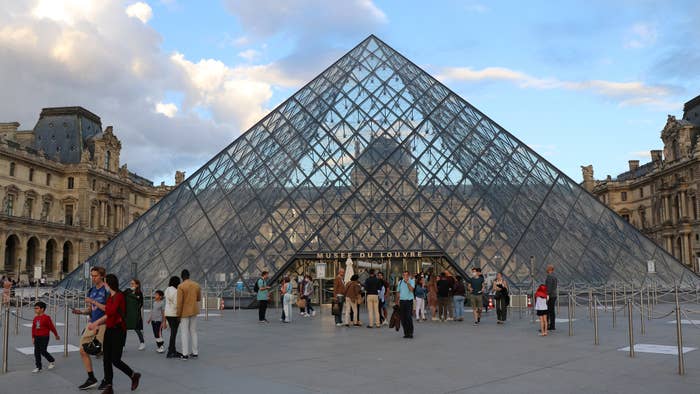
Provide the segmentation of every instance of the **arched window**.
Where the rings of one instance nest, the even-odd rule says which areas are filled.
[[[107,170],[109,170],[110,169],[111,153],[110,151],[106,151],[105,158],[104,168]]]

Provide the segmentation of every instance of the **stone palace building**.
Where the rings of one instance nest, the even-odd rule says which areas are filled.
[[[81,107],[43,108],[36,126],[30,130],[20,130],[18,122],[0,123],[0,265],[0,272],[23,283],[35,280],[35,267],[42,267],[41,276],[50,282],[61,279],[64,274],[72,271],[113,237],[168,193],[174,187],[164,185],[154,186],[153,182],[128,170],[126,164],[120,165],[121,144],[110,125],[103,130],[100,117]],[[184,173],[176,172],[176,184],[184,180]]]
[[[583,187],[644,233],[667,251],[696,272],[700,272],[700,208],[698,204],[700,197],[700,146],[697,141],[700,134],[700,95],[685,103],[682,120],[670,115],[661,133],[661,139],[664,145],[663,150],[651,150],[651,161],[642,165],[636,160],[629,160],[629,170],[620,174],[614,179],[609,176],[604,180],[594,180],[592,165],[582,167],[583,177]]]

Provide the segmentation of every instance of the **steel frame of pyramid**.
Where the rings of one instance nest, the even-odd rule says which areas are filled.
[[[699,277],[652,242],[515,137],[372,34],[257,123],[87,260],[86,264],[104,266],[124,281],[132,275],[132,264],[137,264],[137,276],[144,282],[164,287],[169,277],[188,267],[194,280],[225,281],[228,286],[243,278],[249,288],[262,270],[269,270],[275,279],[300,256],[326,252],[379,251],[412,251],[442,255],[462,275],[472,266],[503,274],[513,283],[527,283],[532,276],[543,278],[545,264],[555,264],[560,283],[603,284],[617,282],[637,287],[651,282],[695,288]],[[84,287],[81,268],[70,274],[59,286],[74,288]],[[657,273],[647,274],[648,260],[655,261]]]

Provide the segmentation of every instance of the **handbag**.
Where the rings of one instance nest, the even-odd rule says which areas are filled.
[[[332,306],[332,315],[335,316],[339,316],[341,315],[340,304],[336,303],[333,303]]]
[[[298,308],[303,309],[301,308],[306,308],[306,299],[304,298],[299,298],[296,303],[298,307]]]
[[[87,354],[95,356],[101,354],[102,352],[102,345],[98,339],[97,340],[97,335],[95,335],[92,340],[88,342],[83,344],[83,349]]]

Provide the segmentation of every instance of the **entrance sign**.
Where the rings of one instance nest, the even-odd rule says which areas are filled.
[[[319,278],[325,278],[326,276],[326,263],[316,263],[316,277]]]
[[[39,265],[34,267],[34,279],[41,278],[42,274],[42,267]]]

